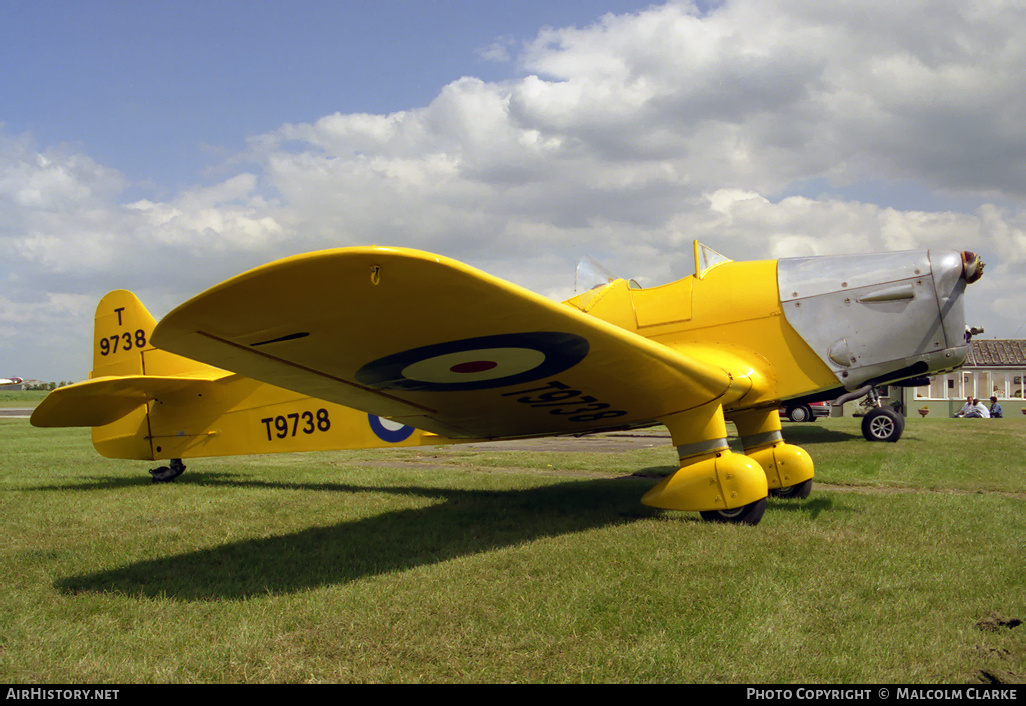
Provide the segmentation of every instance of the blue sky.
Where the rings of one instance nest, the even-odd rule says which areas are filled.
[[[0,66],[4,66],[0,119],[10,134],[31,133],[40,144],[77,143],[98,161],[121,170],[128,179],[162,189],[204,180],[204,170],[218,166],[226,155],[242,152],[247,136],[273,130],[283,123],[312,121],[332,113],[386,113],[428,105],[443,86],[467,74],[494,81],[516,75],[517,67],[485,58],[482,53],[497,42],[514,44],[531,40],[540,28],[590,24],[605,12],[627,12],[648,7],[650,2],[509,0],[483,2],[472,0],[248,0],[165,1],[137,0],[74,2],[3,0],[0,30]]]
[[[69,2],[0,0],[0,247],[0,374],[52,380],[81,380],[89,373],[92,313],[99,297],[113,288],[133,289],[157,317],[206,287],[269,260],[321,248],[373,244],[413,247],[448,255],[557,299],[571,293],[576,259],[589,254],[614,271],[653,285],[688,274],[692,237],[737,260],[931,248],[980,251],[988,273],[968,294],[968,317],[991,337],[1010,337],[1024,325],[1022,272],[1026,264],[1026,8],[1020,2],[933,0],[723,0],[719,2],[468,1],[282,2]]]

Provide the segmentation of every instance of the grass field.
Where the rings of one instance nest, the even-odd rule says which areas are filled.
[[[637,499],[676,463],[670,445],[619,451],[540,451],[455,447],[192,460],[178,483],[154,486],[145,470],[155,464],[106,460],[93,453],[86,430],[34,430],[25,419],[0,419],[0,560],[5,584],[0,603],[0,682],[445,682],[1024,683],[1026,669],[1026,476],[1023,459],[1026,420],[912,420],[897,445],[863,442],[855,419],[785,425],[785,436],[806,448],[817,462],[817,486],[806,502],[772,501],[757,528],[703,523],[696,514],[651,510]]]
[[[0,408],[23,407],[35,407],[49,393],[45,391],[0,391]]]

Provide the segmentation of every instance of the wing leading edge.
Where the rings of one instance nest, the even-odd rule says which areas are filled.
[[[159,323],[151,338],[157,347],[284,388],[393,419],[415,427],[454,438],[496,438],[578,432],[639,424],[722,397],[731,385],[731,376],[719,367],[687,357],[651,341],[451,259],[415,250],[367,247],[322,251],[280,260],[242,274],[212,288],[179,306]]]

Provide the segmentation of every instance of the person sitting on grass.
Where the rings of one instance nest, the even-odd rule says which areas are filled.
[[[990,416],[988,409],[980,402],[978,398],[974,398],[972,408],[965,416],[968,418],[989,418]]]
[[[970,396],[968,396],[966,402],[961,408],[954,416],[957,418],[962,418],[967,417],[969,413],[973,410],[973,398]]]
[[[980,403],[979,398],[968,397],[965,404],[955,416],[958,418],[989,418],[990,414],[986,406]]]
[[[996,396],[992,396],[990,399],[991,405],[989,410],[989,414],[990,418],[1003,418],[1003,411],[1002,407],[998,401]]]

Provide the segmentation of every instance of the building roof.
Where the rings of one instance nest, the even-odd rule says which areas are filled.
[[[1026,367],[1026,340],[1018,339],[973,339],[970,343],[970,351],[965,362],[965,367],[1013,367],[1022,368]]]

